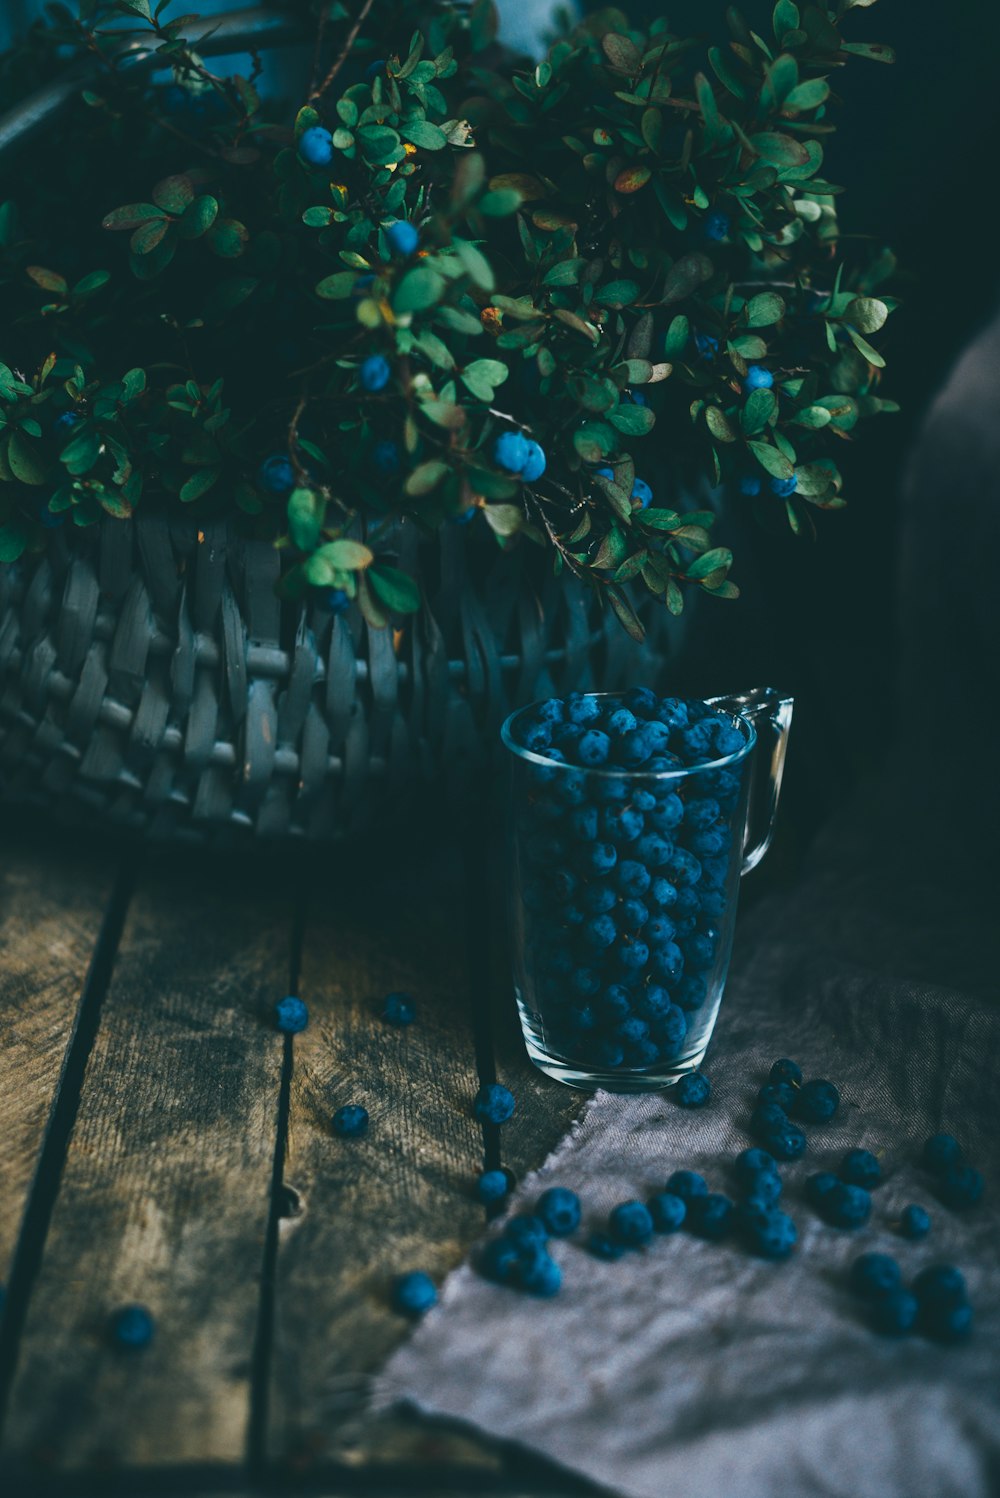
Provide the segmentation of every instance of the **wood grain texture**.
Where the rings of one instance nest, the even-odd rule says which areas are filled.
[[[456,863],[426,860],[401,876],[358,880],[353,887],[314,891],[304,950],[301,991],[311,1010],[310,1028],[296,1039],[285,1182],[296,1194],[303,1210],[284,1223],[279,1245],[269,1451],[301,1469],[327,1460],[418,1459],[402,1437],[385,1426],[377,1433],[359,1417],[369,1377],[407,1333],[407,1323],[388,1308],[392,1279],[397,1273],[421,1267],[439,1281],[484,1228],[484,1213],[471,1191],[483,1160],[482,1133],[469,1108],[477,1085],[464,946],[461,872]],[[331,1135],[331,1113],[345,1103],[362,1103],[372,1116],[368,1137],[344,1142]],[[418,1005],[417,1022],[404,1030],[379,1019],[382,998],[392,990],[411,991]],[[423,1457],[445,1438],[422,1436]],[[460,1440],[456,1460],[468,1459],[468,1443]]]
[[[58,1472],[242,1462],[246,1447],[252,1361],[271,1180],[283,1042],[269,1024],[269,1006],[285,991],[289,947],[288,892],[242,881],[232,866],[171,861],[161,869],[157,860],[140,878],[92,1051],[43,1257],[28,1311],[4,1435],[8,1461]],[[155,1344],[139,1354],[123,1354],[109,1347],[105,1328],[111,1310],[131,1301],[146,1304],[158,1320]]]
[[[0,1285],[7,1282],[24,1210],[59,1081],[82,990],[114,875],[112,860],[69,847],[46,853],[39,851],[37,836],[7,835],[0,860],[0,1168]]]

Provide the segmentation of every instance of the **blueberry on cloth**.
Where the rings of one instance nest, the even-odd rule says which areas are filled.
[[[509,1285],[514,1283],[519,1268],[520,1246],[504,1233],[488,1241],[481,1252],[479,1259],[480,1272],[487,1278],[499,1284]]]
[[[802,1085],[795,1095],[794,1116],[805,1122],[816,1124],[829,1122],[836,1114],[840,1103],[840,1094],[836,1087],[830,1082],[824,1079],[811,1079]]]
[[[494,461],[497,466],[511,473],[519,474],[528,461],[529,455],[528,441],[520,432],[507,430],[497,437],[493,450]]]
[[[519,1213],[509,1219],[504,1228],[504,1236],[511,1242],[519,1246],[534,1245],[545,1248],[547,1244],[549,1235],[546,1225],[538,1215],[525,1213]]]
[[[770,478],[770,487],[773,493],[781,497],[786,497],[795,492],[797,482],[794,475],[786,479],[775,477]]]
[[[838,1181],[835,1187],[828,1192],[824,1198],[820,1210],[825,1221],[831,1226],[848,1229],[854,1229],[863,1225],[868,1219],[871,1209],[871,1196],[863,1187],[846,1184]]]
[[[748,1190],[752,1189],[757,1176],[764,1171],[776,1171],[777,1167],[773,1156],[764,1149],[752,1147],[742,1150],[736,1157],[734,1167],[737,1178],[741,1185]]]
[[[296,996],[286,996],[275,1004],[274,1009],[275,1023],[278,1030],[286,1034],[299,1034],[307,1027],[309,1018],[307,1005]]]
[[[744,1227],[744,1235],[747,1246],[757,1256],[770,1260],[781,1260],[790,1256],[797,1240],[797,1228],[792,1218],[782,1211],[770,1209]]]
[[[537,481],[545,472],[547,464],[546,455],[543,449],[536,441],[529,439],[527,443],[528,451],[528,457],[519,474],[524,482],[531,483]]]
[[[295,485],[294,471],[290,460],[286,455],[276,454],[269,457],[261,464],[258,474],[259,485],[270,493],[277,495],[287,494]]]
[[[803,1131],[794,1123],[787,1121],[765,1131],[760,1137],[767,1148],[779,1161],[791,1161],[801,1158],[807,1150],[807,1139]]]
[[[386,231],[386,239],[392,251],[402,257],[407,258],[415,252],[419,243],[419,233],[412,223],[406,220],[399,220],[391,225]]]
[[[609,1228],[612,1235],[619,1241],[629,1247],[634,1247],[645,1243],[653,1236],[654,1226],[652,1215],[644,1203],[634,1200],[622,1203],[615,1207],[609,1215]]]
[[[747,1189],[749,1195],[769,1206],[776,1204],[782,1194],[783,1183],[776,1166],[770,1169],[761,1170],[754,1177],[752,1183]]]
[[[923,1165],[933,1173],[943,1173],[946,1168],[961,1161],[962,1151],[960,1144],[950,1133],[938,1133],[926,1139],[922,1152]]]
[[[387,385],[391,374],[391,370],[388,360],[382,355],[371,355],[361,363],[359,375],[361,385],[364,390],[373,393],[380,391]]]
[[[547,1190],[541,1195],[536,1204],[536,1211],[551,1235],[559,1237],[566,1236],[575,1231],[579,1224],[581,1216],[581,1208],[578,1196],[568,1188],[554,1187]]]
[[[369,1113],[362,1105],[344,1105],[335,1111],[332,1120],[333,1132],[340,1138],[359,1138],[366,1134],[369,1124]]]
[[[701,1108],[707,1104],[711,1095],[711,1085],[707,1076],[699,1071],[682,1076],[675,1088],[674,1097],[679,1106],[686,1108]]]
[[[711,1241],[719,1241],[728,1235],[733,1225],[734,1204],[730,1199],[720,1193],[709,1193],[702,1197],[696,1198],[692,1204],[688,1219],[688,1228],[698,1236]]]
[[[501,1170],[489,1170],[482,1173],[478,1178],[476,1185],[476,1195],[479,1201],[485,1204],[493,1203],[503,1199],[508,1194],[509,1184],[506,1174]]]
[[[948,1166],[935,1185],[936,1194],[945,1205],[955,1211],[964,1211],[977,1204],[981,1199],[984,1188],[984,1179],[981,1172],[974,1167],[958,1163]]]
[[[138,1304],[124,1306],[115,1311],[110,1318],[108,1330],[112,1342],[120,1348],[127,1350],[139,1350],[149,1345],[155,1335],[155,1322],[151,1313],[145,1306]]]
[[[871,1300],[869,1307],[869,1320],[874,1330],[885,1335],[902,1336],[910,1332],[917,1322],[919,1307],[916,1297],[905,1288],[899,1287]]]
[[[557,1294],[561,1288],[562,1273],[558,1264],[545,1250],[533,1248],[523,1255],[519,1269],[518,1282],[520,1288],[539,1297],[548,1298]]]
[[[795,1090],[790,1084],[781,1082],[777,1083],[769,1082],[760,1088],[757,1095],[758,1103],[767,1103],[776,1104],[787,1112],[792,1106],[795,1096]]]
[[[821,1210],[823,1203],[829,1195],[838,1185],[838,1178],[830,1172],[819,1172],[809,1177],[805,1183],[804,1192],[807,1201],[817,1210]]]
[[[437,1302],[437,1290],[431,1278],[424,1272],[419,1270],[405,1273],[397,1277],[394,1281],[391,1294],[391,1303],[394,1310],[401,1314],[414,1317],[422,1316]]]
[[[624,1256],[627,1246],[609,1234],[595,1231],[588,1237],[587,1248],[595,1257],[614,1262]]]
[[[687,1213],[687,1204],[681,1197],[668,1191],[657,1194],[650,1198],[648,1205],[655,1231],[659,1233],[670,1233],[678,1230],[684,1223]]]
[[[871,1189],[878,1185],[881,1179],[881,1170],[878,1160],[870,1151],[858,1148],[848,1151],[842,1160],[839,1172],[841,1180],[847,1183]]]
[[[934,1340],[946,1343],[954,1343],[964,1340],[971,1334],[973,1321],[973,1311],[971,1305],[967,1302],[950,1307],[935,1305],[929,1306],[919,1305],[919,1320],[920,1330]]]
[[[474,1115],[482,1121],[499,1125],[507,1121],[512,1115],[516,1106],[516,1100],[507,1088],[497,1083],[491,1083],[481,1086],[473,1102]]]
[[[900,1214],[899,1229],[901,1236],[913,1240],[922,1239],[928,1235],[931,1227],[931,1218],[926,1209],[917,1204],[911,1204],[906,1206]]]
[[[761,389],[772,389],[774,382],[773,374],[766,367],[759,365],[750,365],[743,383],[743,389],[746,394]]]
[[[959,1269],[953,1265],[942,1263],[929,1266],[919,1272],[913,1283],[913,1288],[922,1309],[935,1308],[950,1309],[967,1303],[967,1289],[964,1277]]]
[[[386,996],[382,1011],[382,1017],[385,1022],[398,1026],[404,1027],[410,1025],[415,1017],[415,1002],[409,994],[402,992],[392,992]]]
[[[867,1252],[854,1260],[850,1272],[850,1286],[856,1293],[865,1298],[879,1297],[900,1288],[902,1284],[902,1273],[898,1262],[889,1255],[877,1252]]]
[[[696,1198],[706,1196],[708,1189],[706,1181],[700,1174],[689,1170],[680,1170],[672,1174],[666,1182],[666,1191],[678,1197],[689,1205]]]
[[[331,163],[333,152],[332,134],[323,127],[317,125],[309,128],[302,133],[298,143],[299,154],[308,163],[315,166],[323,166]]]

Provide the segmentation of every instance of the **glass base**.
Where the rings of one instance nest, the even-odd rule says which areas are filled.
[[[677,1058],[668,1065],[633,1071],[623,1068],[603,1071],[593,1067],[579,1065],[544,1050],[525,1032],[524,1039],[528,1056],[534,1065],[546,1075],[568,1086],[581,1090],[591,1091],[604,1090],[619,1094],[636,1094],[670,1090],[683,1076],[699,1070],[707,1050],[707,1040],[698,1050]]]

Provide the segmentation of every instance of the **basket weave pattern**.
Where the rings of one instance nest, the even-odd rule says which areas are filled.
[[[429,604],[400,630],[371,628],[356,611],[333,617],[322,602],[283,603],[275,593],[281,555],[265,542],[243,540],[226,529],[146,515],[133,521],[105,522],[92,532],[54,532],[46,555],[0,569],[0,782],[6,797],[67,809],[74,806],[153,836],[215,836],[238,828],[272,836],[334,837],[352,829],[413,785],[481,762],[506,711],[546,692],[617,685],[636,670],[656,671],[663,638],[636,647],[573,579],[554,579],[490,548],[484,562],[459,527],[446,527],[432,547],[400,528],[400,560],[424,582]]]

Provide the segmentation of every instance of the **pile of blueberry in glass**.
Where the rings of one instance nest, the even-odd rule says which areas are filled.
[[[732,1164],[736,1198],[711,1190],[701,1173],[677,1169],[647,1201],[629,1200],[616,1205],[603,1226],[590,1232],[585,1245],[595,1257],[613,1261],[682,1229],[710,1243],[736,1238],[748,1252],[770,1261],[789,1259],[799,1238],[795,1222],[781,1205],[784,1187],[779,1163],[800,1158],[809,1145],[805,1134],[788,1113],[810,1124],[828,1123],[838,1111],[840,1099],[836,1086],[824,1079],[804,1080],[798,1064],[784,1057],[773,1064],[767,1084],[759,1091],[750,1131],[777,1147],[778,1154],[757,1145],[740,1151]],[[873,1330],[897,1336],[915,1330],[939,1342],[958,1343],[971,1333],[973,1315],[962,1273],[953,1265],[934,1264],[922,1267],[907,1290],[900,1265],[890,1255],[870,1251],[856,1260],[849,1274],[850,1288],[860,1297]],[[559,1293],[563,1274],[551,1251],[551,1241],[574,1234],[583,1217],[580,1199],[567,1188],[553,1187],[541,1194],[532,1213],[515,1213],[483,1247],[478,1263],[481,1274],[499,1284],[545,1298]],[[872,1215],[872,1190],[882,1182],[880,1162],[868,1149],[856,1148],[846,1151],[837,1170],[815,1173],[804,1182],[803,1197],[828,1226],[855,1231]],[[960,1145],[950,1134],[936,1134],[926,1141],[921,1157],[939,1198],[954,1211],[974,1207],[984,1192],[981,1172],[963,1163]],[[910,1204],[896,1217],[894,1228],[903,1239],[923,1240],[931,1230],[930,1214],[919,1204]],[[485,1172],[476,1187],[479,1199],[495,1207],[507,1193],[509,1182],[502,1171]]]
[[[744,761],[720,767],[714,763],[738,754],[747,743],[731,718],[702,701],[658,697],[648,688],[635,688],[622,697],[579,694],[546,701],[518,716],[512,728],[516,742],[545,759],[527,764],[528,792],[517,801],[516,827],[525,918],[526,1002],[538,1017],[546,1050],[601,1071],[652,1068],[698,1049],[694,1013],[719,992],[713,971],[724,965],[731,905],[732,841],[743,834],[735,815],[742,799]]]

